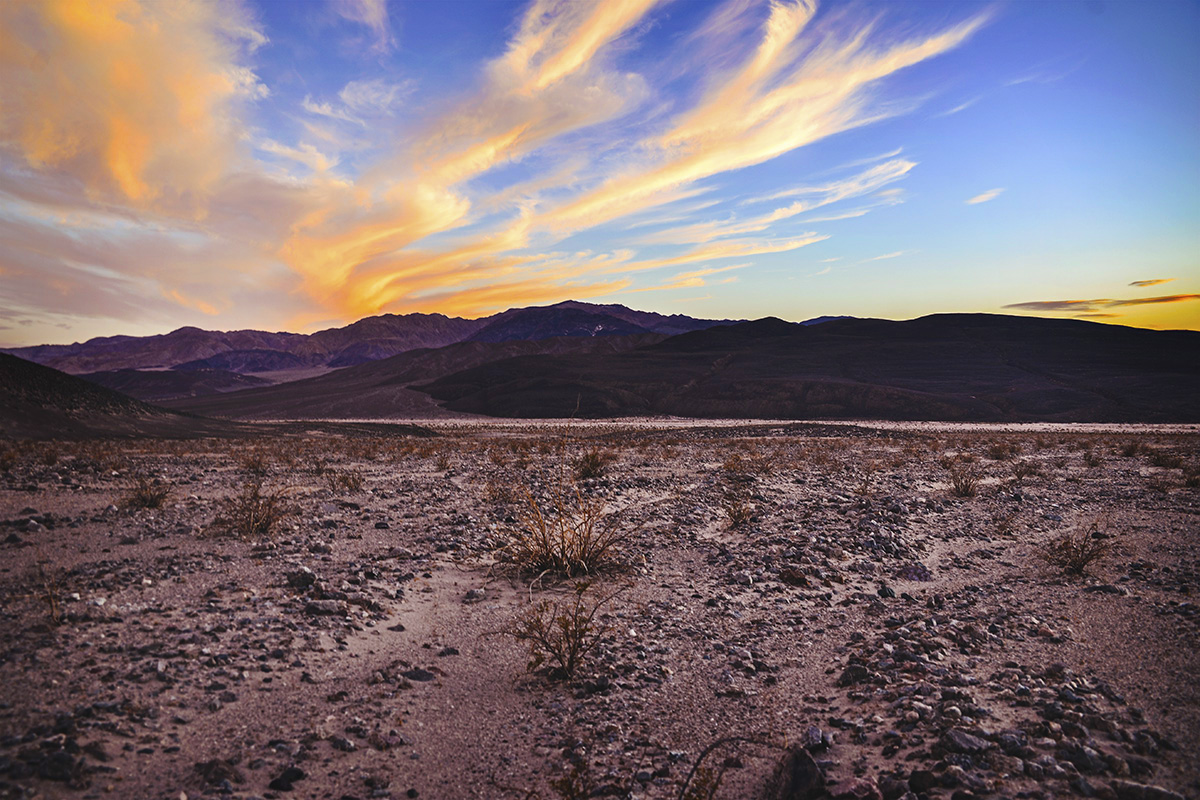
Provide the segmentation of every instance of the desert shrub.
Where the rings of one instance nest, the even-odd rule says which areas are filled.
[[[447,471],[451,468],[451,464],[448,455],[443,453],[438,455],[435,464],[435,468],[439,471]]]
[[[1184,482],[1186,487],[1191,488],[1195,488],[1200,487],[1200,467],[1192,466],[1185,473],[1185,477]]]
[[[592,479],[602,477],[610,464],[615,461],[615,456],[611,453],[593,447],[581,455],[574,464],[576,477],[580,480]]]
[[[1019,480],[1029,477],[1039,476],[1041,474],[1040,469],[1035,462],[1027,460],[1021,460],[1013,464],[1013,475],[1014,479]]]
[[[500,481],[489,481],[484,488],[484,499],[488,504],[496,506],[507,506],[517,501],[518,496],[511,483]]]
[[[1127,458],[1139,455],[1143,449],[1143,444],[1139,441],[1133,440],[1122,445],[1120,449],[1120,455]]]
[[[1085,465],[1091,468],[1095,468],[1103,463],[1103,459],[1098,452],[1093,449],[1087,449],[1084,454],[1084,461]]]
[[[265,475],[269,472],[271,464],[267,455],[261,450],[256,449],[243,454],[240,459],[240,466],[242,470],[250,474],[261,476]]]
[[[173,491],[173,487],[169,484],[159,481],[138,477],[134,486],[130,490],[120,501],[118,505],[124,508],[135,509],[156,509],[162,507]]]
[[[732,487],[724,494],[721,505],[726,519],[727,528],[736,529],[744,526],[752,520],[754,512],[754,508],[743,491]]]
[[[1020,447],[1014,443],[1008,442],[997,442],[991,444],[988,448],[987,453],[988,457],[993,460],[1007,460],[1020,453]]]
[[[289,500],[284,489],[264,490],[263,479],[259,477],[247,483],[239,495],[226,499],[221,512],[210,530],[219,535],[235,536],[248,539],[257,538],[269,538],[283,520],[296,512]]]
[[[362,474],[356,470],[349,470],[339,472],[331,471],[326,474],[327,482],[331,491],[335,493],[339,491],[354,493],[362,492],[364,483]]]
[[[1098,523],[1094,522],[1086,529],[1062,532],[1042,548],[1042,556],[1046,561],[1070,574],[1080,575],[1085,573],[1092,564],[1110,552],[1111,548],[1110,542],[1100,529]]]
[[[39,586],[39,596],[45,605],[48,619],[51,625],[56,626],[63,622],[62,597],[64,593],[62,587],[63,578],[61,571],[53,569],[48,567],[49,560],[42,557],[39,549],[36,563],[37,579]]]
[[[630,540],[631,533],[625,530],[620,515],[605,514],[603,502],[584,497],[578,487],[561,490],[549,509],[545,509],[531,493],[525,491],[523,507],[518,514],[518,524],[511,532],[509,542],[501,552],[523,571],[553,574],[568,578],[596,572],[619,563],[622,547]]]
[[[1160,450],[1148,450],[1150,461],[1154,466],[1166,469],[1176,469],[1183,467],[1183,460],[1181,456],[1164,452]]]
[[[882,467],[877,461],[871,461],[862,466],[858,484],[854,487],[854,492],[859,495],[866,495],[870,493],[872,480],[875,474],[881,471]]]
[[[960,465],[950,469],[950,481],[952,493],[958,497],[973,497],[978,493],[979,479],[978,473],[970,467]]]
[[[532,673],[548,665],[548,676],[553,679],[570,680],[600,641],[607,629],[595,621],[598,611],[616,595],[610,595],[593,603],[584,597],[591,584],[582,580],[574,585],[573,598],[557,603],[543,600],[531,606],[517,618],[506,632],[529,647],[530,658],[527,668]]]

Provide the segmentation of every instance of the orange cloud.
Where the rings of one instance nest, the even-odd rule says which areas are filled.
[[[201,216],[236,147],[239,133],[233,121],[237,103],[264,92],[251,71],[238,63],[242,54],[265,40],[237,5],[184,0],[170,4],[128,0],[6,0],[0,8],[0,140],[32,169],[63,171],[78,180],[89,198],[145,209],[156,208]]]
[[[1139,280],[1131,282],[1129,285],[1139,287],[1149,287],[1173,281],[1175,278],[1168,278],[1166,279],[1157,279]]]

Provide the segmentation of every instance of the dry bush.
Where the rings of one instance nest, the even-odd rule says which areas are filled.
[[[269,472],[271,465],[270,458],[261,450],[256,449],[242,455],[239,462],[242,470],[250,474],[261,476],[265,475]]]
[[[240,495],[226,499],[224,506],[210,530],[219,535],[234,536],[247,539],[269,538],[282,521],[295,513],[295,509],[288,499],[284,489],[264,490],[263,479],[259,477],[245,485]]]
[[[754,509],[744,492],[736,489],[730,489],[725,494],[721,503],[726,519],[728,528],[733,529],[740,528],[752,520]]]
[[[582,454],[574,463],[575,473],[578,480],[584,480],[602,477],[610,466],[616,459],[615,455],[610,452],[596,448],[592,448]]]
[[[1042,556],[1046,561],[1070,574],[1082,575],[1095,562],[1111,551],[1111,544],[1097,522],[1093,522],[1086,530],[1065,531],[1042,547]]]
[[[1175,469],[1182,468],[1183,464],[1183,459],[1181,456],[1164,452],[1160,450],[1148,450],[1149,459],[1154,466],[1166,469]]]
[[[448,471],[451,467],[451,463],[447,454],[439,454],[435,463],[435,468],[439,471]]]
[[[1127,458],[1139,455],[1143,451],[1144,446],[1140,441],[1132,440],[1122,445],[1120,449],[1120,455]]]
[[[584,498],[578,487],[560,491],[551,508],[546,511],[530,492],[524,491],[524,506],[518,514],[518,526],[511,531],[510,539],[502,553],[523,572],[548,573],[570,578],[599,571],[619,563],[622,548],[631,539],[631,532],[624,530],[620,515],[606,515],[602,501]]]
[[[596,622],[595,618],[600,609],[615,597],[615,593],[593,603],[584,599],[590,583],[581,581],[575,584],[572,599],[558,603],[542,600],[522,613],[507,630],[507,634],[528,645],[530,654],[527,670],[533,673],[548,665],[548,675],[551,679],[570,680],[600,641],[607,629]]]
[[[138,477],[135,484],[125,496],[118,503],[121,507],[129,509],[157,509],[162,507],[173,491],[173,487],[169,484],[156,480],[150,480],[143,477]]]
[[[505,482],[489,481],[486,485],[484,491],[484,499],[488,504],[496,506],[506,506],[510,505],[518,500],[518,495],[512,484]]]
[[[979,476],[977,471],[971,467],[959,465],[950,470],[950,477],[951,491],[955,496],[964,498],[973,497],[977,494],[979,485]]]
[[[854,488],[854,492],[859,495],[865,495],[869,494],[872,481],[875,474],[881,471],[882,467],[877,461],[870,461],[862,466],[859,484]]]
[[[36,562],[37,576],[40,590],[39,597],[45,604],[50,625],[56,626],[62,623],[63,619],[62,598],[64,593],[62,589],[63,577],[61,570],[48,568],[49,559],[43,558],[40,550],[38,550]]]
[[[995,460],[1007,460],[1020,453],[1022,449],[1017,445],[1010,442],[994,442],[988,447],[987,454],[990,459]]]
[[[1015,480],[1020,480],[1027,477],[1033,477],[1040,476],[1041,472],[1039,467],[1035,462],[1027,460],[1021,460],[1013,464],[1013,476]]]
[[[1084,464],[1090,468],[1094,468],[1103,464],[1103,459],[1098,452],[1093,449],[1087,449],[1084,454]]]
[[[346,470],[348,471],[337,472],[331,471],[326,474],[327,482],[331,491],[335,493],[341,491],[352,493],[357,493],[363,490],[364,482],[362,474],[356,470]]]

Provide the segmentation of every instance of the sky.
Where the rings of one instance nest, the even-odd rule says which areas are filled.
[[[313,331],[381,313],[433,312],[470,317],[572,299],[719,319],[840,315],[905,319],[939,312],[982,312],[1075,318],[1143,327],[1200,329],[1200,4],[1191,0],[1002,2],[747,0],[608,0],[604,2],[433,0],[6,0],[0,4],[0,346],[75,342],[97,336],[161,334],[179,327]]]

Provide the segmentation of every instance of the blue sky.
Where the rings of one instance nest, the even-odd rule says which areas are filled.
[[[0,141],[0,344],[10,346],[197,327],[314,330],[377,313],[417,311],[476,317],[515,306],[579,299],[703,317],[802,319],[827,314],[904,318],[949,311],[1065,316],[1149,327],[1200,327],[1200,5],[1192,2],[832,3],[613,0],[606,3],[410,2],[371,0],[284,3],[37,0],[0,5]]]

